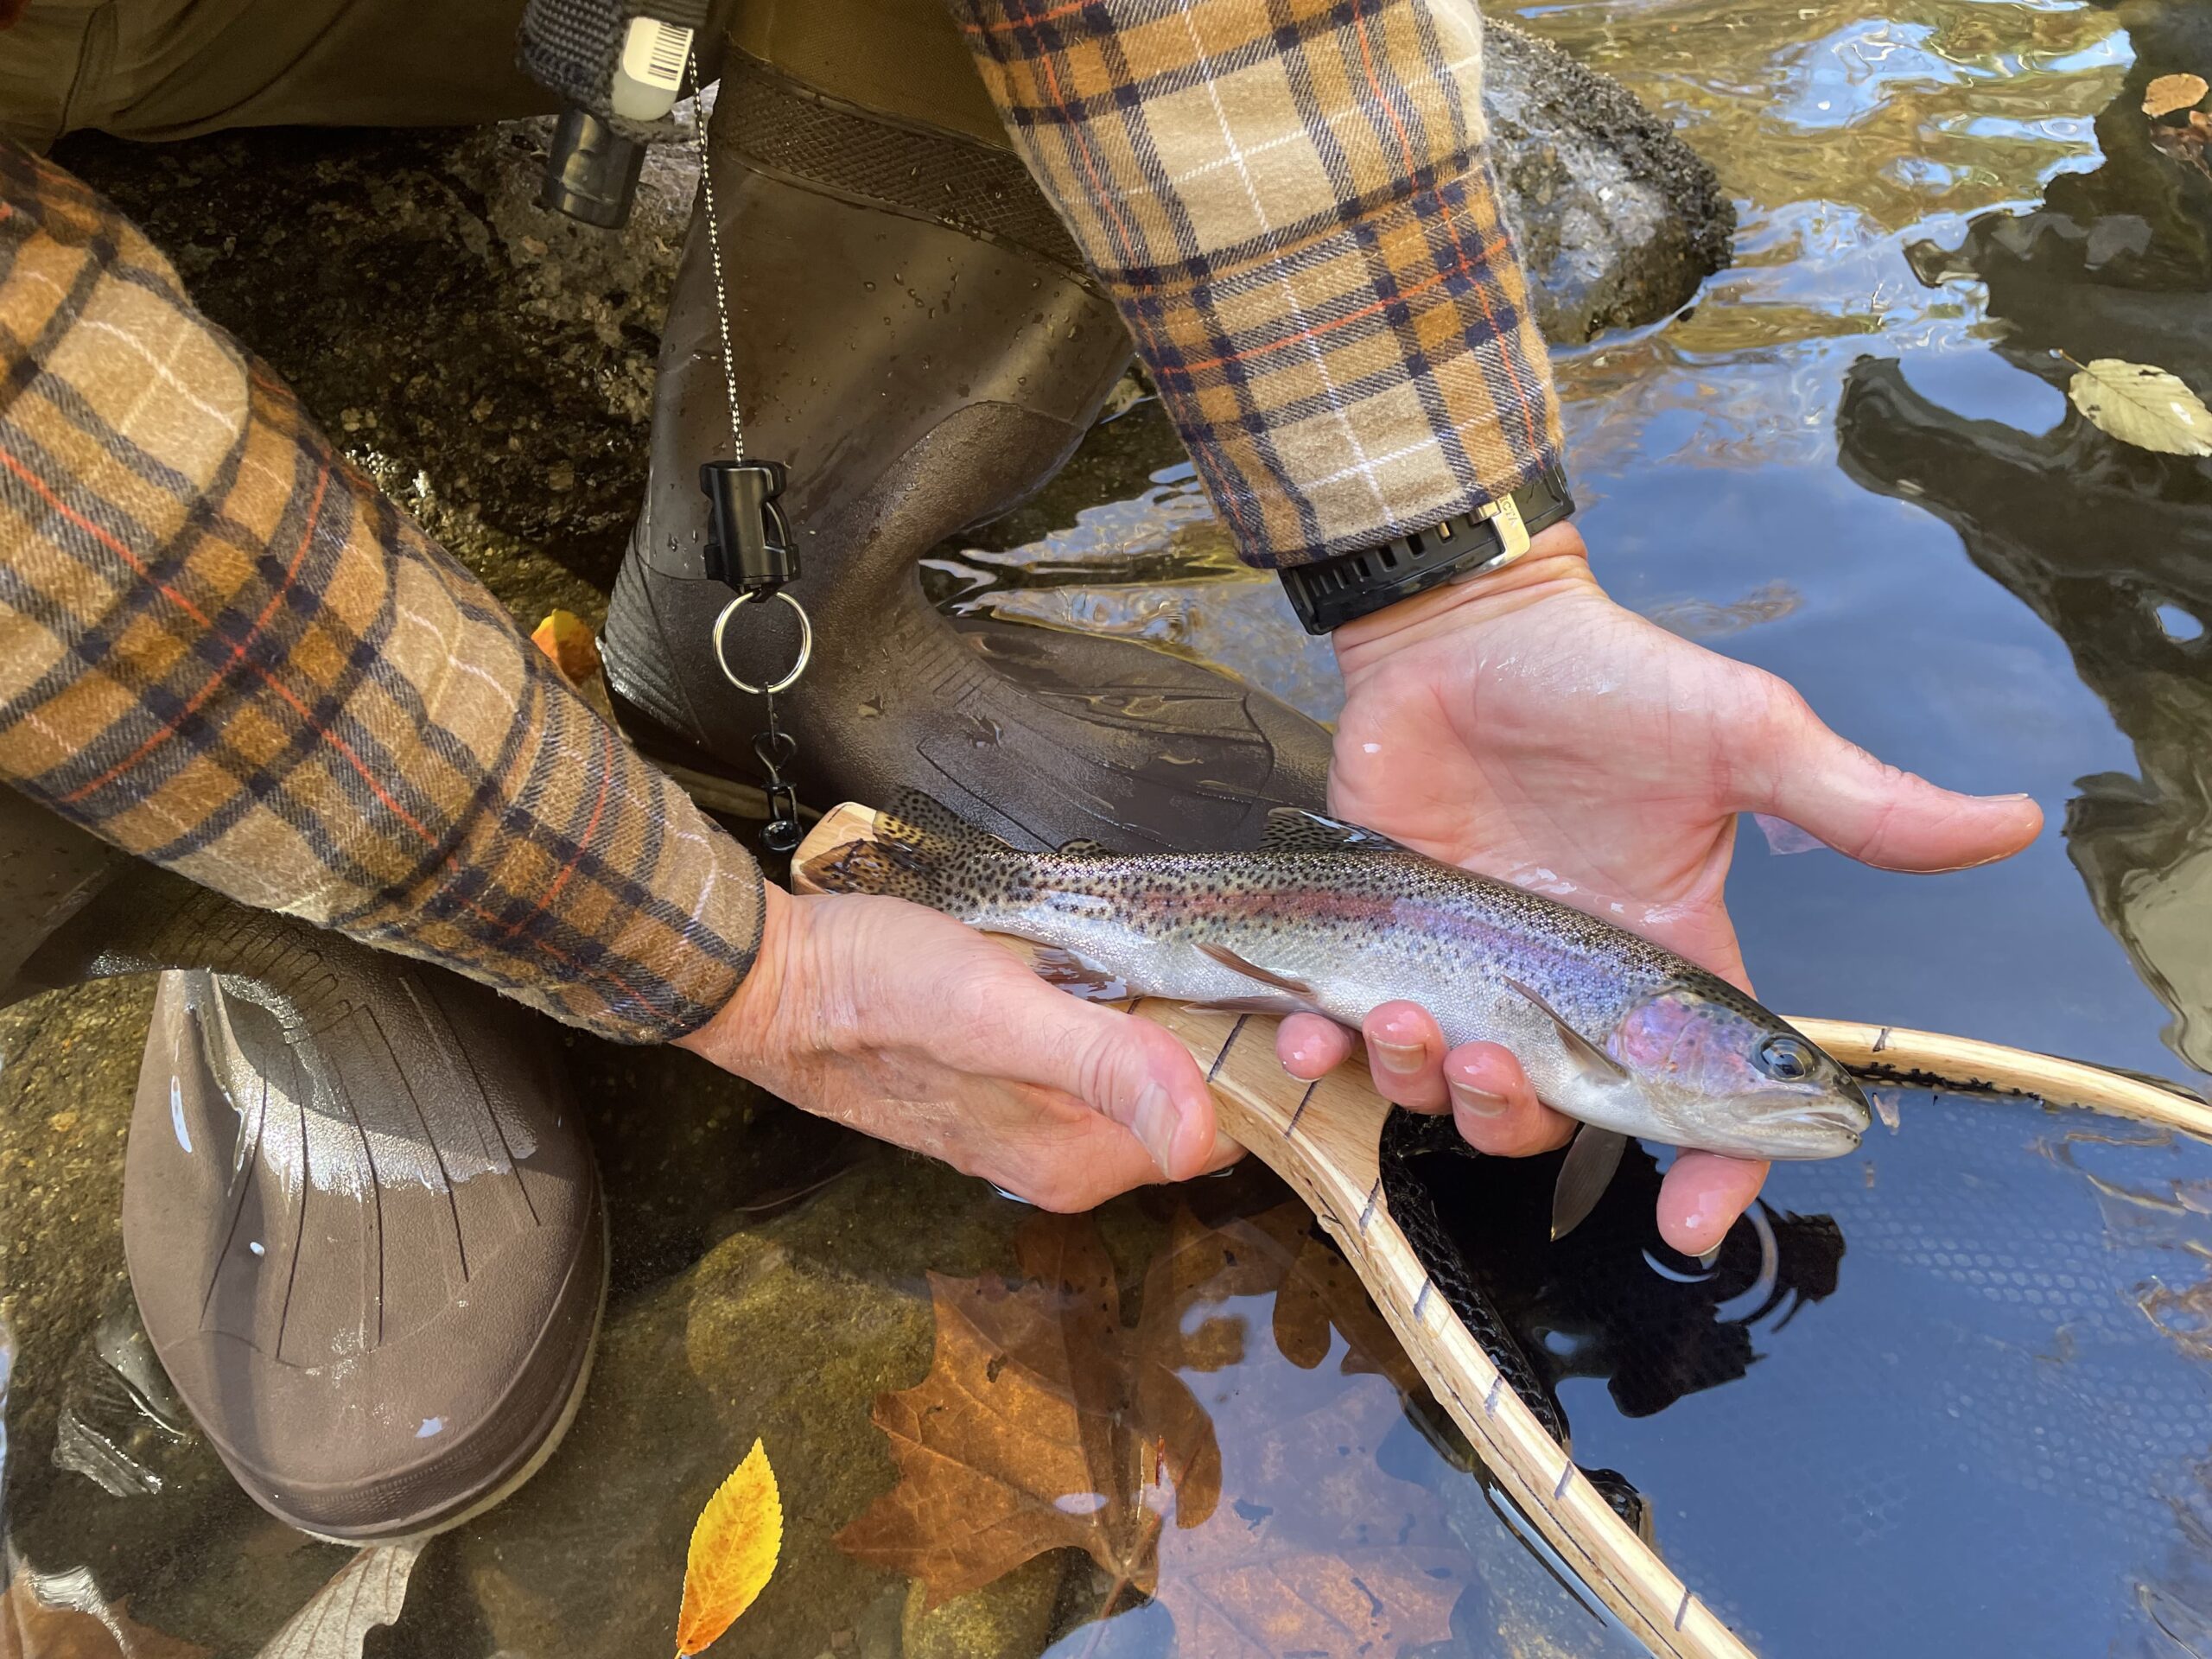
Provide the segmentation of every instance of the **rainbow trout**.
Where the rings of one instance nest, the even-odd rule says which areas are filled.
[[[1205,1006],[1270,1013],[1317,1012],[1355,1027],[1378,1004],[1405,998],[1428,1008],[1453,1046],[1478,1039],[1503,1044],[1517,1056],[1541,1101],[1586,1125],[1561,1173],[1554,1210],[1554,1236],[1577,1223],[1605,1190],[1627,1135],[1756,1159],[1828,1159],[1854,1150],[1871,1116],[1857,1083],[1829,1056],[1734,987],[1644,938],[1542,896],[1435,861],[1369,831],[1286,807],[1274,810],[1261,847],[1248,852],[1120,855],[1094,842],[1072,842],[1055,854],[1028,854],[966,823],[929,797],[906,791],[881,820],[880,840],[847,843],[810,862],[807,873],[825,889],[903,896],[984,929],[1031,939],[1063,953],[1064,966],[1139,993]]]

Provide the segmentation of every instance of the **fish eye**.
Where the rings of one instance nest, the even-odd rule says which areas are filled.
[[[1808,1044],[1793,1036],[1779,1035],[1769,1039],[1761,1044],[1756,1052],[1757,1064],[1766,1074],[1780,1081],[1798,1081],[1810,1075],[1814,1068],[1814,1052]]]

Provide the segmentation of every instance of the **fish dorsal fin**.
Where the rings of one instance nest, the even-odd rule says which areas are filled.
[[[1567,1234],[1586,1217],[1610,1186],[1622,1158],[1628,1137],[1619,1133],[1585,1124],[1575,1136],[1560,1170],[1554,1189],[1551,1218],[1551,1238],[1555,1241]]]
[[[1516,980],[1508,977],[1504,982],[1552,1021],[1567,1053],[1585,1073],[1599,1081],[1623,1082],[1629,1077],[1624,1068],[1571,1026],[1537,994]]]
[[[1218,963],[1264,985],[1298,998],[1310,1000],[1313,995],[1312,987],[1300,980],[1274,972],[1250,962],[1230,948],[1217,944],[1202,943],[1197,946],[1200,952]]]
[[[1077,837],[1064,842],[1058,849],[1059,855],[1069,858],[1085,859],[1109,858],[1116,855],[1103,843],[1092,838]]]
[[[944,855],[954,851],[1012,852],[1017,850],[1001,837],[970,823],[930,795],[909,786],[895,791],[886,810],[879,817],[878,838]]]
[[[1273,852],[1385,852],[1406,850],[1402,844],[1375,831],[1291,806],[1271,808],[1260,850]]]

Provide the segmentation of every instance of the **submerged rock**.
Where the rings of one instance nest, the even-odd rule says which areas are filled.
[[[77,992],[43,995],[0,1012],[0,1330],[14,1333],[14,1363],[5,1387],[9,1499],[15,1512],[36,1501],[56,1476],[49,1458],[72,1357],[92,1335],[111,1298],[125,1281],[118,1224],[124,1147],[152,985],[142,982],[110,982]]]

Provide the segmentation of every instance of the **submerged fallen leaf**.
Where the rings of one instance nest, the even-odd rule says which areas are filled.
[[[402,1611],[410,1579],[422,1547],[419,1541],[362,1548],[262,1649],[257,1659],[359,1659],[370,1630],[395,1624]]]
[[[854,1556],[922,1580],[930,1605],[978,1587],[1049,1548],[1082,1548],[1106,1572],[1099,1617],[1116,1611],[1130,1593],[1153,1597],[1173,1618],[1179,1651],[1219,1659],[1389,1659],[1407,1646],[1444,1639],[1468,1567],[1431,1492],[1382,1472],[1375,1455],[1417,1378],[1346,1264],[1318,1240],[1302,1206],[1208,1228],[1185,1211],[1144,1278],[1140,1319],[1124,1326],[1116,1272],[1089,1218],[1037,1217],[1016,1240],[1022,1281],[931,1279],[938,1336],[931,1370],[918,1387],[880,1397],[875,1411],[901,1480],[837,1538]]]
[[[2159,76],[2147,85],[2142,106],[2145,113],[2155,119],[2182,110],[2191,108],[2202,101],[2211,88],[2204,78],[2192,73],[2176,73]]]
[[[1083,1548],[1121,1586],[1148,1595],[1154,1587],[1156,1541],[1172,1486],[1183,1494],[1186,1525],[1203,1518],[1218,1486],[1218,1459],[1205,1414],[1171,1375],[1141,1389],[1132,1335],[1122,1328],[1116,1269],[1090,1222],[1040,1216],[1021,1231],[1016,1250],[1025,1282],[1010,1287],[991,1274],[970,1281],[930,1275],[937,1335],[933,1369],[918,1387],[879,1396],[874,1414],[903,1476],[899,1484],[838,1535],[837,1543],[855,1558],[923,1580],[929,1607],[986,1585],[1047,1549]]]
[[[17,1566],[12,1582],[0,1598],[0,1659],[205,1659],[210,1649],[162,1634],[129,1618],[126,1603],[105,1604],[87,1573],[63,1575],[57,1584],[81,1580],[80,1593],[48,1601],[33,1585],[34,1574]]]
[[[677,1659],[696,1654],[716,1640],[754,1601],[773,1573],[780,1549],[783,1523],[779,1494],[763,1442],[757,1440],[747,1455],[702,1508],[690,1539],[677,1637]]]
[[[2081,366],[2069,385],[2069,397],[2087,418],[2100,429],[2126,443],[2161,453],[2212,457],[2212,411],[2179,378],[2163,369],[2113,359],[2098,359]]]
[[[1732,635],[1793,613],[1802,605],[1802,594],[1787,582],[1775,582],[1764,584],[1734,602],[1724,603],[1693,595],[1662,599],[1639,607],[1649,620],[1685,639],[1703,641]]]

